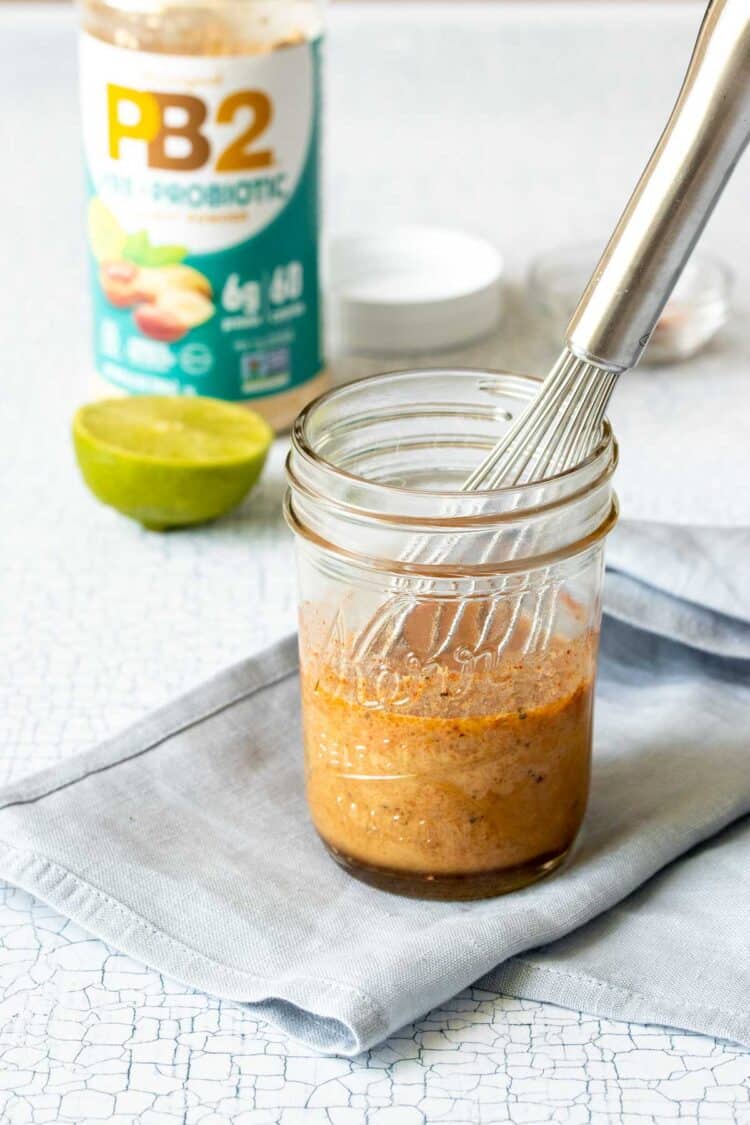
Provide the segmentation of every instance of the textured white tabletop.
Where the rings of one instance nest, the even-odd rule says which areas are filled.
[[[1,633],[6,672],[0,681],[0,783],[73,755],[225,665],[261,648],[294,627],[291,545],[281,519],[283,442],[278,444],[261,487],[239,513],[208,529],[165,536],[150,534],[93,503],[77,479],[68,438],[69,416],[86,393],[87,327],[81,227],[81,179],[75,98],[73,18],[68,10],[26,3],[0,11],[0,241],[4,271],[0,308],[2,523]],[[435,1122],[750,1122],[750,1055],[737,1047],[673,1030],[621,1024],[471,989],[377,1049],[355,1060],[317,1058],[230,1004],[196,994],[105,947],[21,891],[0,885],[0,1121],[11,1123],[162,1122],[311,1125],[420,1125]],[[533,254],[567,240],[600,235],[610,226],[667,110],[700,15],[701,5],[479,5],[334,7],[329,51],[327,205],[330,231],[409,218],[462,225],[491,237],[505,253],[511,279],[519,279]],[[623,448],[622,495],[626,514],[750,522],[743,494],[726,489],[719,504],[711,457],[699,441],[686,477],[670,472],[684,440],[735,394],[747,395],[750,337],[741,314],[708,356],[678,372],[637,372],[619,394],[614,413]],[[707,237],[737,270],[739,309],[750,280],[750,225],[745,221],[749,167],[732,184]],[[520,332],[513,306],[496,338],[457,357],[465,362],[529,367],[547,357]],[[374,361],[337,361],[338,374],[376,369]],[[727,463],[740,453],[742,429],[725,441]],[[681,428],[663,424],[677,412]]]

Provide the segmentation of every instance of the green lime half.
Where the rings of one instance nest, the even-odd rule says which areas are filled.
[[[73,420],[73,437],[77,459],[85,482],[98,499],[152,529],[161,530],[204,522],[215,518],[237,506],[260,476],[274,433],[261,416],[239,405],[202,397],[140,396],[105,400],[80,407]]]

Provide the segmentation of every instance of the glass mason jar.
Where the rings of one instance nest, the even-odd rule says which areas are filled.
[[[589,788],[593,695],[598,643],[604,540],[618,514],[611,482],[618,454],[607,423],[598,447],[580,466],[543,482],[487,492],[462,493],[460,486],[538,385],[527,376],[439,369],[374,376],[325,394],[296,420],[288,463],[287,519],[297,538],[301,672],[307,796],[314,825],[333,857],[355,876],[391,891],[432,898],[465,899],[494,895],[528,884],[556,868],[569,853],[583,820]]]
[[[323,363],[319,286],[321,44],[323,0],[81,0],[81,103],[88,203],[87,223],[91,268],[96,386],[108,393],[202,394],[244,403],[263,414],[274,428],[287,429],[301,408],[328,385]]]

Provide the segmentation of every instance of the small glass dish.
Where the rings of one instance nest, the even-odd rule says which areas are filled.
[[[728,268],[717,258],[697,253],[687,264],[657,324],[646,351],[644,361],[653,364],[668,364],[686,359],[700,352],[715,336],[728,320],[733,277]],[[566,329],[601,252],[601,244],[586,243],[574,246],[568,246],[542,255],[533,262],[528,277],[528,290],[535,308],[556,348],[565,337]]]

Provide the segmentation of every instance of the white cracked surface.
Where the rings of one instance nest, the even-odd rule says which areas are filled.
[[[555,1122],[567,1125],[680,1122],[742,1123],[750,1120],[750,1054],[729,1044],[657,1027],[629,1025],[471,988],[379,1047],[355,1059],[321,1058],[257,1021],[246,1009],[189,991],[108,948],[22,892],[9,887],[0,896],[0,938],[3,948],[0,1042],[0,1116],[9,1123],[90,1122],[155,1125],[172,1122],[244,1125],[423,1125],[441,1121],[479,1125],[500,1122]]]
[[[291,544],[280,515],[284,442],[277,445],[262,484],[240,512],[208,529],[165,536],[147,533],[94,503],[78,481],[67,434],[68,418],[85,393],[86,342],[71,15],[32,4],[0,12],[0,128],[4,152],[13,153],[0,185],[0,235],[16,266],[0,315],[4,401],[0,416],[1,636],[7,674],[0,678],[0,784],[73,755],[216,671],[275,640],[295,624]],[[267,1125],[410,1125],[542,1122],[643,1125],[679,1122],[750,1123],[750,1054],[736,1046],[669,1029],[627,1025],[471,988],[380,1047],[354,1060],[316,1057],[236,1006],[190,991],[117,953],[16,888],[0,885],[0,1121],[9,1125],[96,1122]],[[371,78],[362,78],[367,46],[358,35],[351,10],[334,9],[332,20],[329,221],[350,228],[364,214],[384,222],[400,216],[459,222],[500,239],[515,273],[562,229],[584,234],[588,215],[571,193],[562,116],[551,110],[558,135],[546,137],[553,154],[522,149],[552,103],[542,90],[524,126],[520,101],[504,117],[504,150],[491,154],[491,107],[480,99],[496,81],[482,28],[513,43],[518,71],[573,39],[593,56],[620,35],[630,44],[648,30],[631,124],[622,124],[623,146],[598,168],[589,206],[599,229],[622,201],[621,177],[636,171],[643,124],[669,84],[654,69],[659,58],[671,74],[695,25],[696,5],[646,12],[617,6],[610,15],[560,4],[523,17],[473,8],[454,38],[448,6],[434,19],[421,7],[407,17],[387,6],[367,10],[368,38],[380,40]],[[442,171],[438,191],[425,193],[425,168],[436,169],[443,142],[411,80],[430,92],[436,121],[461,118],[460,98],[469,96],[481,152],[462,182]],[[745,378],[750,336],[738,320],[721,349],[689,368],[688,381],[711,377],[713,405],[723,371]],[[538,353],[518,335],[511,315],[496,338],[455,358],[471,363],[534,365]],[[645,375],[618,405],[624,460],[635,459],[645,416],[655,425]],[[454,74],[441,53],[460,40],[459,49],[477,56],[476,66],[441,105],[438,74]],[[745,222],[734,246],[729,204],[717,217],[716,241],[743,274],[750,249]],[[522,181],[523,151],[528,161],[550,158],[561,163],[561,192]],[[426,148],[420,157],[396,112],[398,98],[407,97]],[[369,95],[376,93],[381,112],[352,161]],[[629,104],[614,82],[601,92],[606,118]],[[374,360],[337,364],[338,373],[378,369]],[[627,504],[651,503],[627,477]],[[397,153],[398,175],[373,157],[388,150]],[[677,375],[660,377],[658,395],[677,386]],[[466,170],[472,147],[455,135]],[[582,102],[581,90],[570,93],[570,113]]]

